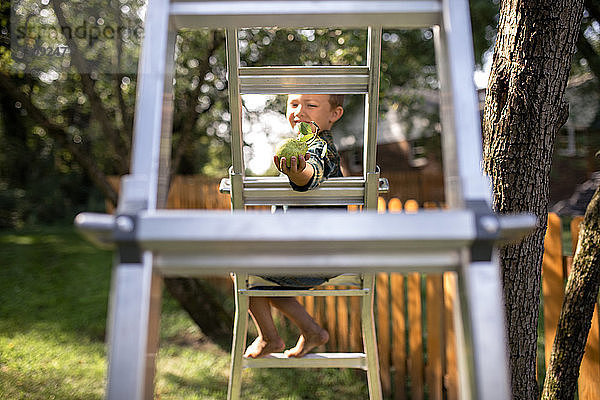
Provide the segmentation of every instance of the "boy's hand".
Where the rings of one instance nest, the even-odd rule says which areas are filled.
[[[287,175],[289,179],[297,185],[302,186],[308,183],[312,177],[314,171],[311,165],[305,162],[310,159],[310,154],[306,153],[303,157],[299,157],[297,160],[294,155],[291,159],[291,167],[287,168],[287,161],[285,157],[274,156],[274,163],[279,171]]]
[[[310,159],[310,153],[306,153],[303,158],[302,156],[297,160],[295,156],[291,156],[291,166],[289,169],[287,166],[287,159],[284,157],[279,158],[276,154],[274,157],[274,162],[278,170],[283,173],[287,175],[295,175],[303,172],[307,165],[306,161]]]

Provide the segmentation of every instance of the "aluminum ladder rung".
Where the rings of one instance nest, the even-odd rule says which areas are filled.
[[[239,67],[240,94],[268,94],[313,93],[330,94],[334,93],[347,94],[368,94],[369,68],[362,66],[342,66],[338,67]]]
[[[273,353],[268,356],[255,359],[251,358],[244,358],[242,363],[244,368],[354,368],[367,369],[367,361],[364,353],[311,353],[299,358],[286,356],[282,353]]]
[[[471,244],[476,235],[473,214],[467,211],[431,211],[414,214],[347,213],[342,211],[337,213],[300,210],[279,215],[266,212],[215,212],[168,210],[157,210],[137,216],[135,239],[142,250],[152,251],[154,255],[154,266],[166,276],[190,276],[215,273],[225,270],[273,275],[299,272],[318,275],[326,271],[336,273],[391,271],[414,272],[437,272],[456,269],[461,263],[461,252]],[[316,229],[310,232],[290,227],[300,227],[309,224]]]
[[[337,26],[354,27],[381,26],[401,28],[410,28],[427,27],[439,24],[441,20],[442,5],[440,1],[430,0],[395,1],[388,0],[370,1],[359,0],[345,1],[319,1],[317,6],[316,1],[296,0],[271,0],[255,1],[240,0],[236,1],[171,1],[169,13],[177,28],[270,27],[328,27]]]
[[[330,296],[350,296],[355,297],[366,296],[370,294],[369,289],[311,289],[310,291],[304,290],[288,290],[278,289],[274,290],[258,289],[244,290],[246,289],[239,289],[239,293],[249,296],[260,297],[271,297],[306,296],[317,296],[321,297]]]
[[[243,181],[242,195],[245,205],[251,206],[264,205],[363,205],[365,196],[365,180],[361,177],[353,177],[331,178],[321,183],[319,188],[306,192],[299,192],[292,190],[286,177],[246,177]],[[231,193],[231,181],[229,177],[221,180],[219,189],[221,193]],[[378,187],[378,194],[389,192],[389,184],[386,178],[379,178]]]
[[[243,182],[245,187],[252,188],[264,188],[285,187],[289,187],[288,178],[283,176],[271,177],[253,177],[249,176],[244,178]],[[350,176],[346,177],[337,177],[329,178],[322,183],[322,187],[363,187],[365,182],[363,176]],[[389,189],[387,179],[383,178],[380,178],[380,191]],[[223,179],[224,184],[228,185],[230,181],[228,177]]]

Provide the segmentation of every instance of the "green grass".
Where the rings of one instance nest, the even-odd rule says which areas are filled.
[[[106,350],[104,342],[112,258],[112,253],[97,249],[85,241],[70,227],[53,227],[13,231],[0,231],[0,370],[0,399],[80,399],[90,400],[103,398],[106,381]],[[165,296],[161,320],[161,346],[158,360],[155,399],[224,399],[226,395],[230,351],[218,347],[206,339],[195,325],[170,297]],[[273,370],[244,371],[243,391],[244,399],[355,399],[368,398],[364,373],[351,370]]]

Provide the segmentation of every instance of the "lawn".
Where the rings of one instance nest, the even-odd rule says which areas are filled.
[[[110,283],[112,256],[110,252],[99,250],[84,240],[70,227],[46,227],[16,231],[0,231],[0,367],[0,399],[75,399],[90,400],[103,398],[106,381],[105,323]],[[207,340],[195,325],[170,297],[165,296],[161,321],[161,346],[158,360],[155,399],[225,399],[230,353]],[[276,370],[253,370],[244,373],[243,394],[246,399],[367,399],[366,379],[363,372],[351,370]]]

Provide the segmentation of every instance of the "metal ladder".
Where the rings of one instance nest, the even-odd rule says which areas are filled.
[[[253,277],[245,273],[236,273],[234,286],[236,307],[231,360],[231,368],[228,387],[228,399],[239,399],[241,394],[242,372],[244,368],[356,368],[366,370],[369,398],[373,400],[382,400],[382,388],[380,379],[373,307],[375,277],[374,273],[356,274],[342,274],[327,281],[322,285],[327,288],[317,289],[293,289],[269,288],[268,282],[256,277],[260,281],[252,286]],[[275,353],[268,356],[256,359],[242,357],[246,347],[249,301],[252,296],[270,297],[323,296],[353,296],[359,298],[359,310],[352,310],[359,313],[360,317],[363,343],[363,351],[356,353],[341,352],[319,353],[310,353],[301,358],[287,357],[282,353]],[[256,287],[266,283],[267,287]]]
[[[228,178],[221,181],[220,192],[229,193],[233,210],[243,210],[250,205],[292,206],[305,205],[315,206],[348,205],[359,205],[368,210],[376,209],[378,194],[386,191],[389,183],[380,176],[375,161],[376,151],[377,121],[382,27],[368,27],[366,66],[329,66],[241,67],[238,43],[238,28],[226,28],[226,46],[230,109],[232,125],[232,141],[231,148],[233,164]],[[299,290],[249,290],[248,274],[236,273],[234,289],[236,307],[231,367],[228,389],[228,399],[240,399],[242,372],[243,368],[360,368],[366,370],[370,399],[382,400],[373,309],[374,273],[354,274],[358,278],[359,289]],[[287,177],[246,177],[243,157],[242,120],[242,94],[294,94],[360,94],[365,96],[365,109],[363,177],[329,178],[316,189],[306,192],[296,192],[291,189]],[[299,359],[286,357],[282,354],[273,354],[268,357],[254,360],[242,358],[246,344],[249,296],[360,296],[360,313],[363,338],[363,353],[323,353],[311,354]]]
[[[339,0],[186,1],[148,0],[144,42],[140,57],[131,174],[122,178],[119,204],[116,215],[81,213],[75,223],[93,241],[116,246],[108,326],[109,361],[107,395],[109,399],[151,399],[153,394],[162,276],[199,276],[232,271],[241,274],[292,273],[302,267],[303,273],[323,273],[430,272],[455,271],[458,277],[460,306],[455,308],[461,399],[506,399],[510,396],[501,287],[495,248],[499,241],[524,236],[536,223],[531,215],[496,216],[490,208],[489,182],[481,175],[481,143],[478,103],[473,82],[473,57],[468,0],[343,1]],[[256,26],[299,27],[309,22],[314,26],[370,27],[371,38],[376,38],[384,27],[403,28],[434,27],[435,46],[441,89],[442,140],[447,210],[413,214],[341,213],[303,213],[271,214],[235,212],[244,204],[284,198],[293,203],[292,195],[264,195],[285,189],[280,182],[254,181],[243,176],[241,152],[234,156],[230,185],[235,209],[233,213],[184,210],[163,210],[158,206],[166,199],[173,103],[174,50],[177,29],[186,27],[225,28],[229,39],[234,37],[238,28]],[[296,92],[306,92],[322,82],[337,80],[343,92],[358,87],[376,93],[375,70],[367,75],[364,67],[320,68],[307,67],[299,74],[286,75],[286,68],[256,70],[239,68],[230,78],[240,83],[229,87],[232,115],[239,115],[240,93],[272,83],[279,88],[292,82]],[[364,177],[333,181],[310,194],[311,202],[354,201],[358,198],[370,209],[380,185],[373,154],[365,154]],[[368,117],[366,131],[365,152],[374,151],[376,119]],[[309,221],[319,228],[309,236],[284,228]],[[241,144],[241,119],[232,117],[232,135],[235,149]],[[377,111],[377,96],[370,96],[366,109],[372,114]],[[370,46],[372,61],[378,58],[379,49]],[[304,252],[296,243],[303,242],[312,251]],[[228,40],[228,46],[236,46],[236,40]],[[327,247],[317,245],[327,240]]]
[[[368,209],[376,209],[378,194],[387,190],[387,181],[379,178],[379,173],[376,162],[377,120],[380,68],[380,59],[382,27],[368,26],[367,53],[367,66],[329,66],[241,67],[238,45],[238,28],[226,28],[226,50],[227,58],[232,140],[231,147],[233,165],[230,169],[230,178],[221,183],[221,191],[230,193],[233,210],[243,210],[246,205],[363,205]],[[365,117],[364,136],[363,177],[349,177],[328,179],[318,189],[301,193],[292,191],[286,178],[245,177],[242,143],[242,94],[365,94]]]

